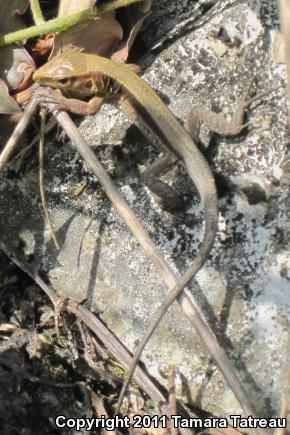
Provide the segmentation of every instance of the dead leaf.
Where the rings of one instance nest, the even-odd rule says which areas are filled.
[[[32,58],[24,48],[14,45],[10,45],[5,47],[1,47],[0,52],[0,78],[5,81],[10,89],[19,90],[24,88],[32,74],[35,69],[35,64]]]
[[[19,45],[9,45],[11,46],[1,47],[0,54],[0,79],[4,80],[10,89],[22,89],[28,84],[33,72],[35,69],[34,61],[25,49]],[[11,1],[1,2],[0,15],[0,33],[3,35],[10,32],[18,30],[25,27],[21,16],[25,11],[29,3],[28,0],[9,0]],[[13,113],[10,111],[17,111],[17,105],[13,99],[8,99],[7,90],[3,84],[1,86],[1,113]]]
[[[122,29],[119,23],[115,19],[115,12],[110,12],[92,20],[80,23],[56,36],[53,50],[51,57],[61,52],[82,52],[101,55],[101,56],[110,57],[121,40],[123,35]]]
[[[116,52],[113,54],[112,59],[120,63],[125,63],[128,58],[129,53],[138,33],[142,27],[143,23],[145,19],[148,15],[152,4],[152,0],[145,0],[143,2],[129,6],[128,8],[124,8],[123,15],[120,16],[120,22],[124,31],[125,36],[119,46]]]
[[[144,0],[144,1],[103,15],[87,22],[80,23],[72,28],[60,34],[56,35],[55,42],[51,57],[61,52],[83,52],[100,55],[105,57],[112,58],[116,61],[124,63],[127,60],[128,54],[137,35],[151,7],[152,0]],[[65,15],[87,9],[95,3],[93,0],[86,0],[82,2],[76,1],[61,0],[59,12],[60,15]]]
[[[33,50],[35,51],[41,55],[45,55],[49,53],[52,48],[54,43],[55,35],[53,34],[48,34],[43,37],[43,38],[38,40],[36,46],[37,47]]]
[[[0,113],[3,114],[11,114],[16,112],[20,112],[21,110],[19,106],[16,102],[9,94],[8,89],[6,83],[2,80],[0,78]]]
[[[122,29],[120,25],[115,19],[115,12],[110,12],[94,19],[83,22],[76,25],[66,31],[56,35],[54,46],[51,56],[52,57],[61,52],[83,52],[95,54],[107,57],[110,57],[116,47],[123,37]],[[79,12],[91,8],[95,2],[94,0],[84,0],[80,2],[77,0],[60,0],[59,16],[65,16],[69,14]]]

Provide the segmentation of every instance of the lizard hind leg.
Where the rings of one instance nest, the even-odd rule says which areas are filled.
[[[170,152],[160,157],[142,173],[141,177],[152,193],[157,202],[161,204],[163,208],[169,211],[178,209],[183,207],[183,203],[182,199],[180,196],[171,186],[159,179],[160,176],[165,173],[177,162],[178,158],[176,155]]]
[[[237,97],[236,103],[231,118],[227,119],[222,112],[217,113],[203,106],[193,106],[193,107],[187,118],[184,126],[194,140],[197,142],[199,141],[199,133],[201,125],[204,124],[211,132],[224,136],[236,136],[249,124],[244,122],[245,118],[245,114],[249,105],[250,105],[252,101],[256,100],[256,97],[248,98],[250,90],[250,86],[245,90],[241,95]]]
[[[175,153],[166,151],[168,152],[160,157],[141,174],[141,178],[151,191],[156,201],[165,209],[169,211],[178,209],[183,207],[183,202],[181,197],[171,186],[159,179],[161,175],[166,173],[179,159]],[[160,139],[142,119],[137,110],[138,105],[131,96],[126,95],[126,90],[121,96],[117,102],[117,107],[125,113],[135,124],[143,134],[150,142],[155,144],[156,148],[163,152],[164,150],[164,144]]]

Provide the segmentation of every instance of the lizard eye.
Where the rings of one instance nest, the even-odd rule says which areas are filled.
[[[93,85],[92,80],[90,80],[88,81],[84,84],[84,87],[87,89],[92,89],[93,87]]]
[[[63,79],[58,79],[58,83],[63,86],[68,86],[70,83],[70,79],[65,78]]]

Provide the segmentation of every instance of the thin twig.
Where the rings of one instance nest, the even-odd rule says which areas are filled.
[[[11,136],[5,146],[0,155],[0,172],[2,171],[9,159],[19,140],[29,124],[33,115],[37,108],[38,103],[36,98],[32,98],[26,107],[22,117],[15,128]]]
[[[40,112],[41,122],[40,130],[39,151],[39,184],[40,194],[42,205],[45,215],[50,231],[51,236],[55,245],[56,249],[60,250],[60,247],[54,228],[52,220],[48,211],[47,203],[46,199],[45,190],[45,181],[44,158],[44,151],[45,129],[45,112],[42,108]]]
[[[18,172],[26,153],[37,143],[39,143],[40,134],[36,134],[36,135],[30,143],[25,148],[20,151],[10,160],[9,165],[13,164],[16,171],[17,172]],[[45,135],[51,131],[57,124],[57,121],[53,118],[51,118],[45,127]]]
[[[102,361],[107,361],[109,358],[108,354],[103,345],[99,344],[95,337],[89,332],[87,328],[85,330],[83,323],[77,318],[77,322],[78,328],[80,333],[84,348],[82,357],[86,362],[91,369],[100,377],[112,385],[116,385],[116,383],[120,383],[121,378],[116,373],[110,372],[106,370],[97,363],[95,359],[96,353],[102,357]]]

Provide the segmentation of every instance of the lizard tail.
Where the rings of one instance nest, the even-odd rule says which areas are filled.
[[[186,165],[189,173],[198,188],[200,195],[203,200],[205,213],[205,226],[203,240],[199,251],[193,262],[184,275],[180,277],[175,285],[169,289],[168,293],[157,311],[152,318],[149,326],[147,330],[135,351],[131,363],[126,380],[124,382],[118,400],[115,412],[115,415],[119,414],[122,403],[127,390],[132,378],[140,357],[147,343],[162,319],[168,309],[184,288],[194,277],[205,262],[213,245],[217,229],[218,206],[217,197],[213,176],[210,173],[209,184],[200,186],[198,172],[200,171],[193,171],[193,167],[188,167],[191,165]]]

